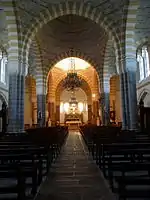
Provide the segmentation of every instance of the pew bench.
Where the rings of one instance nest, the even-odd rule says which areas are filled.
[[[0,165],[0,199],[10,199],[11,196],[11,199],[25,200],[33,197],[37,193],[38,181],[38,165],[35,161],[34,164],[26,166],[22,163],[13,163]]]
[[[142,199],[148,198],[149,200],[150,196],[150,163],[136,163],[132,164],[124,164],[119,166],[113,166],[112,170],[111,170],[109,175],[112,179],[113,176],[117,184],[117,193],[119,194],[119,198],[122,199],[132,198],[139,199],[144,200]],[[120,172],[120,176],[118,175],[114,175],[115,170],[119,170]]]

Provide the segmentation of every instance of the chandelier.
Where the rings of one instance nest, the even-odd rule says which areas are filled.
[[[81,87],[82,83],[82,81],[80,77],[78,77],[77,72],[75,70],[75,59],[71,57],[70,60],[70,68],[67,73],[67,75],[63,82],[63,87],[69,91],[73,91]]]
[[[69,101],[69,105],[72,107],[73,107],[77,106],[78,102],[75,96],[74,92],[72,92],[72,95]]]
[[[75,91],[71,91],[71,97],[69,101],[69,107],[70,113],[75,114],[77,110],[78,104],[78,102],[75,96]]]

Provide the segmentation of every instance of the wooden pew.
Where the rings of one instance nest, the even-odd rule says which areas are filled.
[[[121,169],[119,169],[121,172],[121,176],[115,177],[115,179],[118,185],[118,190],[119,198],[122,199],[132,198],[137,199],[141,198],[142,199],[146,199],[144,198],[150,199],[150,163],[135,163],[133,164],[126,164],[118,166]],[[114,168],[115,168],[114,166],[113,170],[114,172]]]
[[[43,129],[34,131],[31,135],[27,134],[22,136],[18,134],[12,136],[8,135],[2,138],[0,142],[0,183],[5,179],[8,180],[15,180],[15,183],[12,185],[6,184],[5,188],[0,184],[0,199],[4,198],[4,197],[8,192],[10,196],[11,195],[15,194],[14,199],[24,200],[28,197],[34,197],[37,191],[37,187],[42,183],[43,177],[47,175],[51,164],[54,160],[55,155],[60,153],[61,146],[62,146],[67,136],[67,129],[59,129],[55,130],[56,135],[52,134],[48,135],[48,137],[42,138],[43,134]],[[44,130],[47,134],[50,130]],[[46,171],[44,174],[43,172],[46,167]],[[38,132],[38,139],[36,134]],[[29,181],[30,178],[30,183]],[[28,195],[27,193],[28,190]]]
[[[84,130],[82,128],[81,133],[86,142],[88,140],[86,143],[96,162],[102,170],[105,177],[109,182],[113,192],[117,192],[119,195],[119,199],[123,199],[130,198],[138,199],[139,196],[142,200],[146,198],[150,199],[150,192],[149,194],[150,186],[149,172],[150,166],[149,167],[150,154],[150,137],[147,135],[130,131],[121,131],[116,134],[116,137],[112,138],[112,136],[109,137],[108,131],[103,130],[103,134],[98,133],[100,132],[95,132],[95,128],[92,134],[92,128],[88,134],[88,129]],[[143,173],[147,172],[143,177],[139,176],[139,172]],[[144,189],[138,190],[138,186],[144,186]],[[134,190],[133,188],[129,190],[127,188],[130,186],[134,186]],[[116,187],[116,183],[118,183],[118,187],[114,188],[114,183]],[[104,136],[105,132],[107,134]],[[130,176],[127,174],[130,173]]]

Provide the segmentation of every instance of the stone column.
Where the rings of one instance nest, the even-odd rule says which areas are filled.
[[[120,77],[118,74],[115,79],[115,85],[116,83],[115,92],[115,96],[114,103],[115,105],[113,106],[113,110],[115,110],[115,118],[116,122],[122,122],[122,116],[121,112],[122,113],[121,99],[121,95],[120,84],[121,86],[120,81]]]
[[[32,102],[32,126],[34,124],[35,126],[36,122],[36,103],[34,102]]]
[[[24,132],[24,89],[25,85],[24,81],[25,81],[23,70],[20,68],[24,67],[16,60],[10,60],[8,61],[9,75],[9,85],[8,110],[8,132],[11,133]]]
[[[127,73],[121,73],[120,76],[120,84],[121,96],[122,112],[122,130],[126,130],[130,128],[128,127],[129,121],[129,109],[128,105],[129,105],[128,97],[127,93],[128,95],[128,85],[126,84],[127,82]]]
[[[37,123],[38,127],[45,127],[46,125],[46,87],[43,82],[38,83],[39,80],[38,79],[36,83],[37,99]]]
[[[93,116],[94,114],[93,119],[93,123],[96,124],[97,122],[97,118],[99,113],[98,112],[98,103],[95,99],[93,102]]]
[[[55,125],[55,106],[54,102],[48,102],[48,107],[49,117],[51,121],[52,125]]]
[[[88,122],[91,123],[92,121],[92,105],[89,104],[88,107]]]
[[[106,92],[102,92],[104,93],[101,93],[100,102],[101,114],[102,114],[101,118],[102,116],[102,125],[106,125],[105,126],[109,125],[110,121],[110,94]]]
[[[110,124],[110,76],[108,72],[107,73],[102,76],[104,76],[103,79],[101,77],[100,81],[101,79],[100,88],[100,105],[102,117],[102,125],[105,125],[106,126]]]
[[[60,105],[56,105],[56,121],[59,121],[60,123]]]
[[[138,111],[137,107],[137,103],[136,84],[136,70],[137,64],[136,59],[132,58],[126,58],[125,63],[125,68],[124,72],[120,75],[121,88],[122,104],[122,115],[123,125],[123,129],[136,130],[137,130],[138,121],[138,117],[137,113]]]
[[[19,75],[19,79],[18,80],[19,84],[18,87],[19,91],[18,92],[19,102],[18,107],[19,105],[19,112],[18,110],[19,114],[19,118],[20,120],[19,119],[20,124],[19,122],[20,126],[20,132],[24,132],[24,102],[25,96],[24,98],[25,94],[25,76],[23,75]]]
[[[45,127],[46,123],[45,119],[46,121],[46,95],[44,94],[38,94],[37,97],[37,119],[38,117],[37,122],[39,127]]]

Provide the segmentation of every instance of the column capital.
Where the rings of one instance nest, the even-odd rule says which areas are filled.
[[[29,66],[27,64],[21,61],[21,59],[16,60],[18,59],[8,59],[8,71],[9,75],[12,74],[16,74],[25,75],[26,69],[25,71],[26,66]]]
[[[120,58],[120,61],[122,62],[131,61],[129,62],[135,61],[136,63],[137,58],[136,60],[136,56],[124,56]]]
[[[46,95],[46,86],[42,81],[38,82],[36,80],[36,91],[37,95]]]
[[[135,56],[130,56],[132,57],[128,56],[125,56],[121,58],[120,61],[122,63],[123,67],[122,73],[127,72],[136,72],[137,68],[137,60]]]
[[[8,73],[11,74],[18,74],[19,72],[19,61],[16,59],[17,60],[13,59],[15,60],[10,59],[12,60],[8,59]]]

